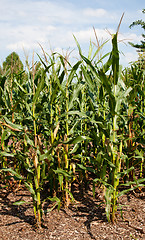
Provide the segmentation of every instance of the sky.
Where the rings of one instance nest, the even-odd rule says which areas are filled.
[[[137,43],[142,39],[141,35],[144,31],[139,27],[134,27],[130,29],[129,26],[133,21],[140,19],[145,20],[145,14],[142,13],[142,9],[145,8],[144,0],[75,0],[0,0],[0,66],[8,55],[14,51],[19,55],[22,61],[25,61],[26,57],[31,61],[33,53],[37,56],[37,52],[41,57],[42,53],[40,45],[42,46],[45,52],[49,54],[53,51],[59,52],[65,55],[66,53],[71,52],[72,59],[77,58],[78,50],[73,35],[76,37],[82,49],[83,54],[87,57],[90,43],[91,40],[95,51],[97,48],[97,43],[94,32],[93,27],[99,40],[100,45],[107,40],[109,40],[101,52],[102,55],[110,51],[111,49],[111,34],[115,34],[123,12],[124,16],[119,30],[118,41],[119,39],[120,62],[123,66],[127,66],[129,62],[137,60],[138,56],[135,49],[128,44],[129,40],[131,42]]]

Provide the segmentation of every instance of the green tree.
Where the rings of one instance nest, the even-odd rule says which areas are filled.
[[[130,45],[138,49],[137,51],[140,52],[145,52],[145,34],[142,34],[143,40],[142,39],[140,44],[135,44],[131,42],[129,42]],[[131,28],[135,26],[141,26],[142,29],[145,30],[145,22],[142,20],[138,20],[134,22],[129,26]],[[142,11],[143,15],[145,13],[145,9],[143,9]]]
[[[17,74],[21,71],[23,71],[23,64],[18,55],[16,52],[12,52],[11,54],[7,56],[5,61],[3,63],[3,70],[4,72],[8,70],[11,70],[11,73],[13,73]]]
[[[2,75],[3,71],[1,65],[0,68],[0,75]]]

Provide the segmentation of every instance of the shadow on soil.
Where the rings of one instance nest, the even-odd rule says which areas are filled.
[[[77,221],[76,219],[82,219],[87,229],[87,233],[89,234],[90,238],[91,239],[97,239],[93,235],[91,231],[91,223],[94,221],[99,220],[104,222],[105,221],[106,223],[105,209],[103,205],[103,201],[99,199],[100,195],[96,193],[96,195],[94,199],[92,195],[92,189],[91,191],[90,186],[84,185],[86,186],[80,186],[77,183],[72,185],[72,193],[77,204],[74,204],[70,205],[69,209],[71,212],[71,216]],[[21,221],[12,222],[13,223],[7,223],[6,226],[13,225],[21,222],[22,221],[28,223],[35,231],[36,227],[35,219],[33,215],[33,208],[32,204],[26,204],[18,206],[12,204],[16,201],[16,195],[17,197],[17,201],[21,201],[25,198],[30,199],[27,201],[30,201],[31,197],[29,193],[26,191],[21,190],[15,193],[12,191],[1,191],[1,194],[0,203],[2,207],[0,215],[8,215],[16,217],[20,219]],[[44,209],[47,210],[50,206],[48,202],[47,201],[44,205]],[[60,209],[66,214],[65,208]],[[32,215],[29,214],[29,209],[32,213]],[[12,197],[9,196],[9,194],[12,194]],[[46,190],[45,192],[45,198],[46,196]],[[26,213],[27,209],[28,211],[26,215]]]
[[[75,208],[74,206],[70,207],[70,209],[74,212],[73,217],[76,218],[82,218],[87,219],[84,221],[84,225],[85,225],[87,229],[87,233],[89,234],[90,238],[95,240],[96,239],[94,235],[92,234],[91,229],[91,224],[94,220],[95,221],[99,220],[103,222],[107,222],[107,219],[105,214],[105,210],[104,203],[102,199],[100,199],[100,194],[96,192],[95,197],[94,199],[92,195],[92,190],[90,189],[90,185],[81,186],[73,185],[73,187],[72,192],[75,199],[75,200],[79,202],[79,206]]]
[[[67,212],[65,208],[61,208],[61,211],[73,218],[75,221],[80,222],[86,226],[87,232],[91,239],[95,240],[96,238],[91,231],[91,227],[92,223],[97,221],[102,222],[107,222],[105,211],[105,206],[103,198],[103,194],[99,188],[96,189],[96,194],[94,199],[92,192],[92,187],[90,184],[81,186],[77,183],[73,183],[72,188],[72,193],[76,203],[70,205]],[[18,206],[12,204],[16,201],[20,201],[26,199],[31,200],[31,196],[28,191],[21,189],[15,193],[12,191],[4,190],[0,190],[0,200],[1,210],[0,215],[7,215],[19,218],[21,220],[14,221],[10,223],[6,223],[5,226],[14,225],[18,223],[24,222],[29,224],[36,231],[36,226],[35,219],[33,213],[33,208],[32,203]],[[50,206],[50,202],[45,202],[43,209],[47,210]],[[141,197],[140,193],[136,192],[136,197],[139,198],[139,197],[144,199],[144,194]],[[50,194],[45,190],[45,197]],[[128,201],[130,201],[130,195],[128,195]],[[144,193],[145,188],[141,190]],[[43,226],[46,228],[48,227]]]
[[[32,204],[23,205],[17,206],[12,204],[16,201],[15,200],[13,201],[9,199],[9,194],[13,192],[11,191],[3,192],[2,190],[1,194],[0,203],[2,207],[1,210],[0,214],[3,215],[7,215],[17,217],[24,222],[28,223],[29,224],[35,229],[36,223],[35,224],[35,219],[34,217],[29,215],[26,216],[25,212],[29,209],[32,209]],[[20,194],[18,191],[16,194],[19,198],[18,202],[19,201],[23,200],[23,197],[29,197],[29,202],[31,197],[25,192],[27,194],[23,194],[21,189]],[[7,223],[6,226],[7,226],[16,224],[22,222],[20,221],[15,221],[17,222]],[[13,199],[15,197],[14,195]]]

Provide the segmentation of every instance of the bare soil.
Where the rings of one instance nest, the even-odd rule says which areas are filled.
[[[36,229],[34,221],[33,208],[32,204],[26,204],[19,206],[12,205],[14,202],[20,200],[30,201],[30,193],[24,188],[10,190],[6,189],[0,189],[0,240],[39,240],[43,239],[70,240],[100,240],[104,239],[109,240],[121,240],[145,239],[145,189],[137,190],[136,192],[123,196],[119,200],[119,206],[116,218],[117,220],[115,224],[109,223],[107,221],[105,213],[105,208],[103,192],[100,188],[96,189],[96,195],[93,199],[91,186],[83,190],[85,191],[80,190],[78,185],[74,183],[73,194],[76,202],[71,204],[67,209],[61,207],[60,212],[56,209],[52,210],[51,212],[45,211],[43,218],[44,222],[43,223],[44,227],[41,229]],[[50,206],[50,203],[45,203],[43,207],[46,211]]]

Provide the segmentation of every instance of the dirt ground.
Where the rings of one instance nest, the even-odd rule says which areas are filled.
[[[76,203],[70,205],[68,209],[61,208],[59,212],[58,212],[57,208],[50,212],[45,212],[43,217],[44,223],[43,221],[44,227],[41,229],[36,229],[34,223],[33,208],[31,204],[27,205],[15,206],[12,204],[16,201],[21,200],[30,201],[30,193],[26,190],[24,188],[11,191],[4,189],[0,189],[0,240],[39,240],[43,239],[70,240],[100,240],[104,239],[109,240],[127,240],[131,239],[134,240],[145,239],[145,189],[123,196],[119,200],[119,206],[117,214],[117,222],[113,224],[107,222],[105,214],[105,208],[102,191],[99,189],[96,190],[95,200],[92,195],[91,186],[83,192],[79,190],[77,185],[74,185],[73,193]],[[48,207],[46,202],[43,207],[44,207],[45,211]]]

